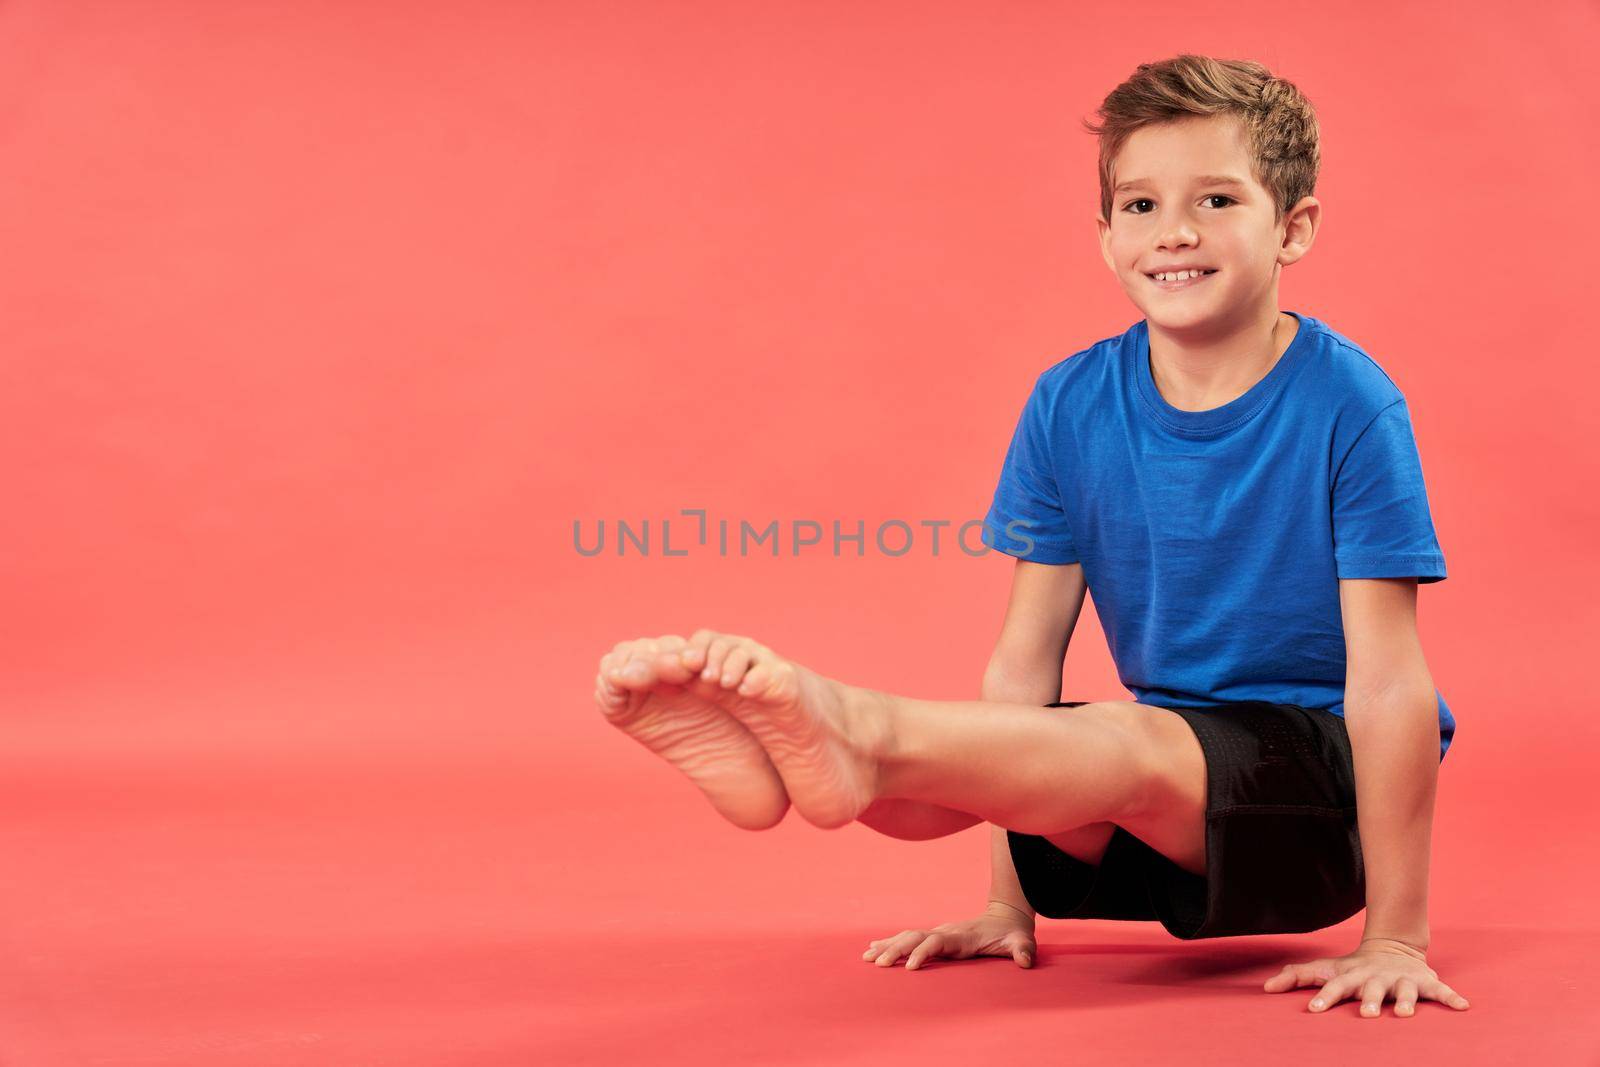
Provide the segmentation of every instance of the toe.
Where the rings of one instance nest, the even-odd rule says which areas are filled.
[[[615,691],[615,686],[612,681],[612,666],[608,658],[603,659],[596,676],[597,687],[604,691]]]
[[[742,680],[751,663],[751,651],[742,645],[731,650],[724,662],[721,675],[721,684],[723,688],[728,689],[732,688]]]
[[[733,642],[725,635],[714,635],[708,646],[702,677],[707,680],[715,680],[720,679],[724,662],[729,651],[733,646]]]
[[[772,674],[770,663],[758,661],[751,667],[738,687],[739,694],[748,697],[755,696],[764,692],[770,683]]]
[[[625,705],[627,699],[625,694],[614,686],[603,676],[597,676],[595,688],[595,701],[605,710],[615,710]]]
[[[759,656],[739,687],[739,692],[742,696],[759,698],[766,701],[782,703],[794,698],[796,675],[793,663],[769,656]]]
[[[684,664],[681,654],[682,648],[676,649],[660,649],[655,654],[652,665],[657,676],[663,681],[677,685],[687,684],[694,676],[694,672]]]
[[[628,658],[628,652],[631,642],[619,642],[613,649],[602,657],[600,667],[602,675],[611,680],[615,681],[620,678],[622,669]]]
[[[655,682],[655,674],[652,664],[656,654],[655,642],[651,639],[639,639],[631,644],[624,652],[619,655],[620,663],[613,675],[613,679],[620,687],[635,688],[647,687]]]
[[[682,661],[686,667],[693,671],[699,671],[707,665],[707,658],[711,641],[716,635],[711,631],[703,629],[695,631],[680,653]]]

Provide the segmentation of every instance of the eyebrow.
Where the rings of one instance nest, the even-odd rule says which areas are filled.
[[[1212,186],[1219,185],[1227,185],[1241,187],[1246,187],[1246,183],[1235,177],[1223,175],[1219,176],[1200,176],[1194,179],[1195,184]],[[1127,189],[1143,187],[1147,187],[1151,184],[1148,179],[1135,179],[1118,184],[1113,191],[1114,195]]]

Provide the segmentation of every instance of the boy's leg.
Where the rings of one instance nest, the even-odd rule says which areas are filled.
[[[654,638],[624,644],[603,659],[597,692],[612,718],[648,715],[650,702],[696,700],[722,708],[759,742],[801,816],[822,827],[840,826],[857,818],[881,798],[923,801],[1024,833],[1057,836],[1097,823],[1117,823],[1188,869],[1203,868],[1205,768],[1197,740],[1175,713],[1127,702],[1090,703],[1069,712],[1017,704],[915,700],[839,684],[784,659],[751,639],[700,631],[687,641],[673,637],[667,650]],[[698,769],[674,759],[693,779]]]
[[[905,840],[925,840],[950,835],[982,822],[977,816],[925,802],[880,797],[857,817],[857,821],[885,835]],[[1042,835],[1060,850],[1083,862],[1098,866],[1116,829],[1115,823],[1099,822],[1065,832]]]
[[[1182,718],[1169,710],[1123,701],[1088,703],[1070,711],[1000,703],[926,701],[877,693],[889,703],[893,741],[886,756],[879,760],[879,796],[902,796],[961,808],[1009,830],[1042,836],[1077,858],[1097,864],[1119,825],[1186,870],[1202,875],[1205,871],[1204,818],[1207,768],[1197,739]],[[773,759],[781,776],[786,767]]]
[[[1056,847],[1074,858],[1092,865],[1099,865],[1107,850],[1111,839],[1117,827],[1115,823],[1100,822],[1063,833],[1042,835]]]
[[[927,802],[879,797],[857,816],[857,821],[885,835],[905,840],[925,840],[950,835],[982,822],[979,817]]]

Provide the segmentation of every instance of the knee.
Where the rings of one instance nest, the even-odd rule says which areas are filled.
[[[1176,718],[1169,713],[1164,716],[1156,714],[1165,710],[1129,701],[1106,701],[1087,704],[1077,711],[1095,716],[1119,741],[1120,759],[1127,787],[1123,797],[1123,815],[1130,819],[1161,808],[1169,802],[1172,765],[1170,758],[1174,742],[1167,719]]]

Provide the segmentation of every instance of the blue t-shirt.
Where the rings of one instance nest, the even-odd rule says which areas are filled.
[[[1063,360],[1040,374],[1019,420],[982,533],[986,544],[1010,555],[1046,564],[1080,563],[1121,680],[1140,703],[1193,709],[1246,699],[1324,708],[1343,717],[1346,658],[1338,579],[1412,577],[1426,584],[1446,578],[1406,402],[1389,376],[1359,347],[1314,317],[1293,313],[1301,326],[1267,375],[1234,401],[1206,411],[1184,411],[1165,402],[1151,376],[1146,320]],[[1456,721],[1440,694],[1441,761],[1453,737]]]

